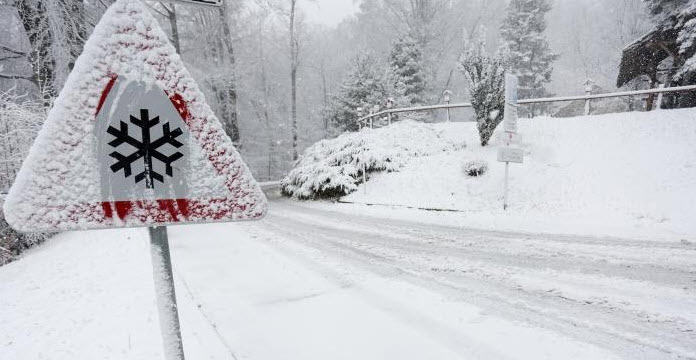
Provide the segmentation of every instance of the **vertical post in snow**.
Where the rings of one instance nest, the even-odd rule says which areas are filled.
[[[373,110],[372,111],[373,115],[370,119],[370,127],[372,130],[373,126],[373,122],[374,118],[378,114],[380,110],[380,106],[376,104],[376,105],[373,106]]]
[[[588,96],[592,94],[592,93],[594,82],[592,79],[588,78],[584,83],[585,87],[585,92]],[[591,104],[590,99],[585,99],[585,104],[584,115],[590,115],[591,109]]]
[[[450,103],[450,97],[452,93],[451,91],[447,90],[446,89],[443,93],[444,101],[446,105],[449,105]],[[449,122],[451,121],[450,110],[450,109],[448,106],[446,109],[446,121]]]
[[[148,228],[150,240],[154,282],[158,312],[165,357],[166,360],[184,360],[184,353],[179,321],[171,261],[168,241],[167,230],[165,226],[157,226]]]
[[[363,184],[364,194],[366,194],[366,165],[364,161],[363,163]]]
[[[657,103],[655,107],[657,109],[655,110],[660,110],[662,105],[663,95],[665,95],[661,92],[659,93],[658,94]],[[660,84],[659,87],[659,89],[663,89],[665,88],[665,84]]]
[[[391,110],[393,106],[394,102],[393,98],[389,97],[386,102],[386,106],[388,111],[387,113],[388,121],[388,125],[391,125],[392,119],[392,115]]]
[[[504,210],[507,210],[508,204],[509,181],[509,162],[505,162],[505,169],[504,190],[504,198],[503,200]],[[509,147],[511,143],[512,139],[512,133],[508,133],[509,136],[507,142],[506,146]]]
[[[508,204],[508,182],[509,166],[509,162],[505,162],[505,171],[504,190],[504,200],[503,198],[504,204],[504,210],[507,210]]]
[[[360,120],[363,116],[364,115],[362,107],[357,107],[356,111],[357,113],[358,118],[358,122],[359,130],[362,130],[363,126],[363,122],[364,121]]]
[[[505,97],[504,120],[504,130],[508,135],[505,150],[509,151],[511,150],[510,145],[512,141],[512,134],[517,132],[518,100],[518,80],[516,76],[509,74],[505,74]],[[503,207],[505,211],[508,207],[509,165],[510,161],[517,161],[515,158],[500,152],[504,149],[499,149],[498,157],[498,161],[505,161],[505,167],[504,192]]]

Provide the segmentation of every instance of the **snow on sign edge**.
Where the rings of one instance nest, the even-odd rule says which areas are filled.
[[[15,229],[26,232],[74,230],[261,219],[267,212],[266,198],[210,108],[179,56],[154,18],[139,0],[118,0],[106,12],[86,43],[84,48],[25,160],[3,205],[6,220]],[[199,194],[196,198],[163,200],[146,199],[115,203],[101,198],[101,193],[94,132],[95,120],[103,95],[116,76],[155,84],[165,91],[189,128],[192,148],[200,147],[201,155],[209,160],[196,165],[195,173],[207,172],[194,178]],[[222,183],[229,197],[204,196],[219,192]]]

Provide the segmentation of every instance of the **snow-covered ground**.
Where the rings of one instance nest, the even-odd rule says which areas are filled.
[[[337,211],[319,205],[272,197],[268,218],[254,223],[169,227],[185,350],[189,359],[645,359],[696,358],[696,245],[619,239],[522,234],[476,230]],[[162,359],[146,232],[140,229],[64,233],[0,269],[0,359]]]
[[[399,205],[420,208],[458,210],[460,214],[436,216],[447,223],[499,230],[640,237],[653,239],[696,240],[696,127],[696,109],[677,110],[615,114],[560,119],[554,118],[520,119],[519,134],[515,141],[526,150],[525,164],[510,164],[510,210],[502,211],[504,164],[496,161],[500,132],[491,147],[480,147],[474,123],[436,124],[448,137],[466,140],[467,149],[413,159],[398,172],[372,174],[368,183],[341,200],[354,203]],[[467,177],[462,169],[464,163],[470,160],[488,161],[489,172],[481,177]]]
[[[524,165],[512,165],[511,210],[499,211],[503,166],[495,162],[495,148],[479,148],[472,124],[437,124],[443,137],[466,139],[468,148],[412,159],[399,172],[374,174],[368,184],[343,200],[405,205],[396,207],[291,200],[269,191],[269,214],[264,220],[252,223],[175,226],[169,228],[185,351],[189,359],[635,359],[696,359],[696,249],[693,201],[696,197],[696,110],[681,110],[581,118],[521,120],[519,143],[529,152]],[[0,268],[0,359],[160,359],[163,353],[154,295],[149,251],[145,229],[66,232],[29,251],[15,262]],[[460,169],[465,160],[488,160],[490,171],[481,178],[466,178]],[[430,211],[413,208],[446,208],[457,212]]]

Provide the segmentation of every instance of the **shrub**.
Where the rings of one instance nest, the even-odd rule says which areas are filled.
[[[483,160],[473,160],[464,162],[462,167],[465,174],[470,177],[477,177],[482,175],[486,173],[488,169],[488,163]]]
[[[300,199],[335,198],[354,192],[363,180],[363,169],[367,174],[377,171],[398,171],[412,158],[430,155],[447,150],[463,148],[464,144],[446,138],[432,125],[407,120],[379,129],[367,129],[354,133],[346,133],[334,139],[321,141],[306,149],[296,166],[281,183],[281,190],[285,195]]]
[[[42,104],[9,92],[0,93],[0,193],[6,193],[13,182],[21,164],[24,159],[46,116],[45,109]],[[22,234],[15,231],[8,225],[3,214],[0,209],[0,266],[11,261],[24,250],[46,239],[49,235],[37,234]],[[0,196],[0,207],[4,201],[4,196]]]
[[[40,243],[51,235],[46,234],[23,234],[18,232],[11,228],[5,220],[4,215],[0,210],[0,266],[8,263],[12,261],[23,251],[35,245]],[[4,196],[0,200],[0,208],[4,200]]]

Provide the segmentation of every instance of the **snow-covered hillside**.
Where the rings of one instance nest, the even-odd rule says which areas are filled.
[[[475,123],[437,124],[442,131],[465,140],[467,145],[465,149],[413,159],[398,172],[373,174],[365,186],[342,199],[346,202],[400,205],[419,208],[456,210],[464,212],[450,221],[458,224],[493,229],[668,238],[693,238],[696,232],[695,212],[696,185],[696,109],[615,114],[561,119],[553,118],[521,119],[516,142],[526,150],[525,163],[510,165],[510,210],[502,211],[504,164],[495,160],[500,139],[484,149],[478,145]],[[489,172],[480,177],[467,177],[461,167],[469,160],[488,161]]]

